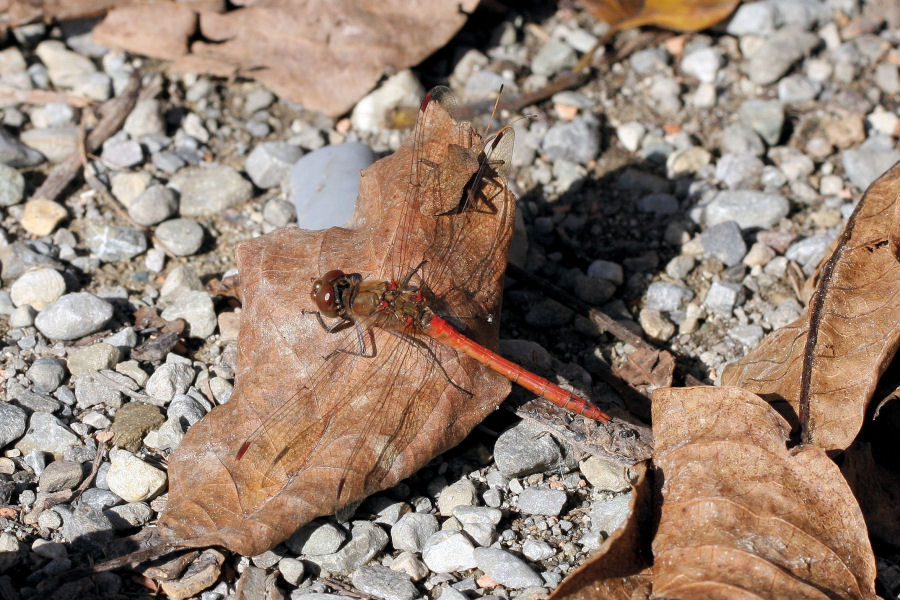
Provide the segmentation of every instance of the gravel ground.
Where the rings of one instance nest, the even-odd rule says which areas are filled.
[[[158,96],[144,99],[90,162],[111,198],[76,180],[60,205],[31,198],[53,164],[65,159],[78,144],[79,111],[64,104],[0,105],[0,205],[5,207],[0,234],[3,400],[0,412],[0,591],[3,598],[45,598],[41,581],[78,563],[98,546],[154,521],[165,500],[165,459],[192,423],[231,395],[238,319],[231,305],[212,299],[201,283],[234,269],[233,244],[288,225],[319,226],[346,216],[357,170],[397,147],[408,133],[384,128],[383,118],[398,98],[415,107],[428,85],[449,82],[463,101],[485,99],[503,83],[511,94],[537,89],[592,47],[603,28],[582,14],[563,8],[552,14],[507,14],[505,20],[475,19],[451,44],[414,73],[397,73],[336,123],[281,100],[256,84],[190,76],[163,78]],[[745,5],[715,32],[678,36],[626,32],[618,38],[641,48],[611,66],[598,56],[599,77],[526,111],[537,118],[518,123],[512,180],[525,226],[514,243],[513,260],[672,350],[687,373],[709,383],[769,332],[793,321],[803,309],[794,290],[818,262],[869,183],[899,159],[900,22],[880,23],[856,0],[766,0]],[[627,474],[619,464],[595,458],[579,462],[573,452],[502,410],[460,445],[396,488],[365,501],[350,524],[323,518],[261,557],[226,557],[238,574],[255,567],[274,574],[285,598],[343,598],[335,578],[379,598],[542,598],[626,518],[629,499]],[[135,70],[148,81],[165,66],[96,46],[80,26],[28,26],[15,31],[16,44],[0,51],[0,85],[74,92],[101,101],[124,89]],[[592,364],[617,361],[629,348],[594,329],[590,322],[522,284],[510,282],[504,295],[502,349],[515,354],[515,340],[532,340],[542,361],[589,381]],[[40,511],[44,499],[79,486],[97,453],[96,432],[109,429],[115,417],[120,437],[81,498]],[[145,307],[188,322],[191,336],[184,345],[161,345],[159,331],[136,323],[135,311]],[[78,597],[135,597],[141,588],[125,574],[110,573]],[[900,593],[900,556],[878,557],[884,595]],[[199,594],[205,600],[234,596],[234,576]],[[315,183],[325,166],[346,175]]]

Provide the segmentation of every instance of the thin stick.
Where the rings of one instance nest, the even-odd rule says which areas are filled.
[[[72,154],[54,168],[42,185],[34,194],[33,198],[54,201],[77,176],[82,167],[82,152],[91,153],[98,149],[102,144],[106,140],[119,130],[136,103],[141,85],[140,77],[137,73],[133,73],[125,90],[119,95],[105,102],[99,109],[103,116],[90,133],[86,136],[83,148],[76,149]]]
[[[44,105],[54,103],[63,103],[76,108],[84,108],[95,102],[92,99],[82,95],[60,92],[55,92],[47,90],[26,90],[13,87],[6,85],[0,85],[0,102],[8,103],[9,102],[38,105]]]

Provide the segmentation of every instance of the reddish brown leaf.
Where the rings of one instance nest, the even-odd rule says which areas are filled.
[[[613,372],[627,382],[634,388],[647,395],[655,389],[671,386],[675,363],[674,357],[670,352],[649,347],[641,347],[627,355],[624,363],[612,367]]]
[[[467,124],[457,125],[437,103],[430,104],[433,119],[422,129],[418,155],[410,142],[362,173],[358,208],[349,226],[314,232],[286,228],[238,246],[237,258],[244,301],[234,397],[191,428],[169,462],[169,500],[160,524],[186,546],[220,545],[246,555],[256,555],[282,540],[315,516],[332,514],[342,506],[393,485],[460,440],[508,395],[509,381],[443,345],[432,346],[428,352],[379,328],[372,328],[376,358],[339,353],[326,361],[323,357],[357,338],[352,328],[342,334],[326,333],[309,311],[316,308],[310,296],[311,279],[338,267],[380,280],[403,276],[424,258],[428,289],[439,302],[437,310],[448,315],[499,315],[502,275],[514,217],[514,198],[497,182],[485,180],[485,196],[492,198],[497,211],[465,210],[437,216],[424,215],[419,209],[435,191],[411,184],[414,173],[443,164],[452,143],[478,149],[481,140]],[[468,318],[466,334],[485,345],[497,347],[497,322]],[[438,255],[448,245],[455,249],[449,257]]]
[[[584,0],[587,9],[597,18],[607,23],[615,30],[619,30],[646,25],[651,25],[683,32],[696,31],[708,28],[726,18],[738,4],[739,0]]]
[[[686,598],[874,598],[875,563],[862,514],[844,477],[821,448],[809,446],[787,449],[790,425],[759,397],[739,388],[698,387],[657,390],[653,396],[653,422],[657,451],[654,460],[663,478],[660,524],[653,545],[653,594],[657,597]]]
[[[722,383],[747,389],[773,402],[787,401],[802,420],[804,403],[808,405],[808,436],[811,443],[826,449],[844,449],[852,443],[862,426],[865,411],[881,375],[890,363],[900,343],[900,265],[892,240],[897,239],[900,226],[896,217],[900,187],[900,165],[896,165],[869,187],[835,244],[834,250],[817,275],[818,285],[807,310],[797,321],[768,335],[757,348],[741,360],[728,366],[722,374]]]
[[[551,600],[639,600],[649,598],[651,577],[649,548],[652,529],[652,478],[647,476],[647,463],[641,463],[633,467],[637,477],[633,490],[629,516],[625,523],[608,537],[594,555],[576,571],[564,580],[551,596]]]

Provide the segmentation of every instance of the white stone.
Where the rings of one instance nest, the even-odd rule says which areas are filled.
[[[166,487],[166,473],[142,461],[129,452],[119,449],[114,449],[110,452],[111,466],[107,475],[107,483],[110,490],[128,502],[138,502],[151,499],[157,495]]]

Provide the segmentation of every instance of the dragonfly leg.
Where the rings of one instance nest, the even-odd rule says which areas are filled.
[[[404,277],[400,285],[401,289],[405,289],[414,275],[429,261],[423,260]]]
[[[300,314],[309,315],[315,315],[318,322],[325,331],[329,333],[333,333],[341,330],[349,326],[352,322],[345,319],[340,320],[330,325],[326,324],[319,311],[306,310],[302,310]]]
[[[356,328],[357,338],[360,350],[356,351],[339,348],[333,351],[323,358],[329,360],[338,353],[342,353],[367,358],[374,358],[377,354],[377,350],[371,330],[369,330],[370,338],[370,342],[371,350],[367,352],[365,341],[364,328],[358,323],[354,323]]]

